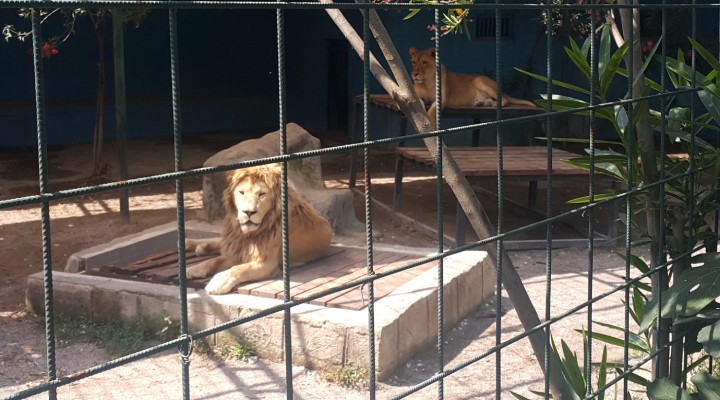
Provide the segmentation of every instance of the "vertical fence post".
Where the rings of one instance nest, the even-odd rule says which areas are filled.
[[[179,297],[181,314],[180,329],[180,335],[186,339],[180,345],[180,351],[182,367],[182,392],[184,400],[190,400],[189,376],[190,358],[192,351],[192,341],[189,336],[187,298],[185,237],[184,210],[184,196],[183,185],[181,179],[176,179],[177,225],[178,240],[177,244],[178,252],[178,263]],[[180,80],[177,24],[177,10],[172,8],[168,10],[170,53],[170,65],[172,105],[174,161],[174,171],[182,171],[182,154],[181,150],[182,132],[179,87]]]
[[[547,181],[546,204],[546,214],[548,219],[551,220],[554,212],[553,207],[553,156],[553,131],[554,127],[553,123],[554,119],[551,115],[553,111],[553,83],[552,62],[553,34],[552,9],[546,9],[545,12],[548,17],[546,24],[546,67],[547,79],[546,86],[547,110],[548,114],[546,118],[547,136]],[[547,321],[551,319],[552,293],[552,265],[553,223],[549,221],[546,226],[546,255],[545,278],[545,320]],[[544,377],[544,390],[546,399],[550,398],[550,376],[551,372],[550,365],[550,357],[552,357],[551,332],[550,326],[545,327],[545,348],[544,353],[543,368],[545,372]],[[554,0],[547,0],[547,4],[551,5]]]
[[[430,122],[435,124],[437,130],[441,129],[443,103],[442,102],[442,86],[441,81],[442,73],[441,60],[440,31],[441,13],[439,9],[434,9],[434,21],[435,27],[434,31],[435,53],[435,105],[436,109],[435,120]],[[437,318],[438,326],[436,348],[437,346],[437,361],[438,363],[437,374],[441,375],[444,370],[444,338],[443,334],[444,304],[444,258],[441,257],[438,261],[437,268],[438,268],[437,275],[438,282],[437,287]],[[444,251],[444,226],[443,203],[443,152],[442,154],[443,140],[441,135],[436,138],[436,164],[437,172],[436,176],[437,208],[437,229],[438,251],[439,254]],[[441,377],[438,381],[437,393],[438,399],[444,399],[444,379]],[[458,218],[466,218],[461,213],[457,213]]]
[[[48,193],[48,181],[47,150],[45,126],[45,104],[43,64],[43,49],[44,43],[42,37],[39,9],[32,8],[31,14],[33,49],[37,135],[39,182],[39,191],[41,195]],[[45,200],[41,205],[42,256],[43,260],[45,312],[46,346],[47,352],[47,379],[49,383],[57,378],[56,363],[56,346],[53,298],[53,284],[49,203]],[[48,390],[49,399],[54,400],[57,396],[55,387]]]
[[[496,124],[496,131],[497,165],[497,218],[496,235],[502,235],[504,228],[504,210],[503,155],[502,124]],[[503,240],[501,237],[496,243],[496,323],[495,332],[496,345],[499,346],[502,342],[502,300],[503,264],[505,262]],[[501,25],[502,21],[499,7],[494,9],[495,24],[495,64],[497,87],[496,116],[497,120],[502,120],[502,91],[500,39],[501,35]],[[502,394],[502,358],[501,351],[497,351],[495,360],[496,364],[495,368],[496,380],[495,397],[500,400]],[[495,0],[496,5],[501,5],[501,0]]]
[[[128,180],[128,171],[126,159],[126,146],[127,142],[126,137],[126,105],[125,70],[125,64],[123,24],[123,10],[115,8],[111,10],[113,33],[114,82],[115,92],[115,104],[116,132],[119,167],[119,176],[121,181]],[[125,223],[129,222],[129,206],[128,189],[120,189],[120,198],[119,200],[121,217]]]
[[[374,255],[372,213],[372,188],[370,162],[370,151],[369,147],[363,147],[364,171],[364,199],[365,213],[367,273],[370,276],[374,275]],[[366,9],[363,13],[363,81],[363,139],[365,143],[370,142],[369,125],[370,55],[370,40],[371,34],[369,24],[369,16],[370,10]],[[367,283],[368,289],[368,343],[369,361],[368,376],[369,382],[370,400],[374,400],[376,396],[376,375],[375,338],[375,303],[374,280]],[[354,160],[357,154],[352,154]],[[358,289],[363,290],[362,286]]]
[[[279,151],[281,155],[287,154],[286,103],[285,58],[284,11],[278,8],[276,12],[278,76],[278,103],[279,113],[278,117],[280,138]],[[282,210],[281,214],[282,228],[282,262],[283,296],[285,302],[291,301],[290,284],[288,221],[288,163],[284,160],[281,171],[281,194]],[[292,316],[290,308],[284,310],[283,324],[284,328],[285,367],[286,373],[286,395],[288,400],[293,400],[292,345]]]

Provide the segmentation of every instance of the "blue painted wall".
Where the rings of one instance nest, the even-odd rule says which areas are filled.
[[[180,89],[183,133],[210,133],[220,131],[274,130],[278,122],[275,14],[274,10],[234,11],[184,11],[179,12]],[[362,62],[348,46],[329,53],[330,44],[344,43],[343,37],[324,11],[288,10],[285,15],[287,120],[297,122],[313,133],[327,131],[337,97],[330,99],[329,91],[347,97],[341,106],[350,114],[354,96],[362,93]],[[47,98],[47,131],[50,144],[66,144],[91,141],[94,123],[97,76],[97,48],[95,34],[88,20],[82,18],[76,27],[77,33],[59,49],[60,53],[45,61],[45,90]],[[139,28],[126,26],[125,40],[128,106],[128,134],[130,138],[170,135],[172,130],[170,102],[169,45],[167,13],[153,10]],[[0,148],[32,147],[36,145],[33,74],[29,42],[0,42]],[[537,14],[530,11],[512,11],[513,35],[502,41],[500,74],[504,89],[513,96],[534,99],[545,90],[545,84],[514,72],[512,66],[518,66],[545,75],[546,41]],[[495,76],[495,41],[473,37],[469,41],[464,35],[449,35],[443,38],[442,62],[451,70]],[[405,12],[379,12],[406,64],[409,68],[408,47],[426,48],[435,45],[426,27],[432,23],[432,13],[424,12],[405,22]],[[114,140],[113,78],[111,30],[109,24],[105,31],[107,54],[107,106],[105,124],[107,140]],[[553,73],[567,81],[580,81],[576,69],[566,61],[561,42],[557,40],[554,45]],[[371,120],[373,137],[395,136],[398,131],[397,120],[376,117]],[[337,56],[347,68],[347,75],[340,77],[340,88],[328,86],[331,65],[338,65]],[[0,9],[0,24],[12,23],[22,30],[30,25],[11,10]],[[507,134],[510,142],[523,135],[524,126],[509,128]],[[356,27],[360,26],[359,12],[345,12]],[[383,92],[373,79],[372,92]],[[47,25],[46,32],[57,31],[57,26]],[[468,122],[450,120],[448,125]],[[617,97],[622,97],[623,88],[618,88]],[[344,140],[346,135],[341,132],[337,138]],[[473,33],[477,21],[470,26]]]

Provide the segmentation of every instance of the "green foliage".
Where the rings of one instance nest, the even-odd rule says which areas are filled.
[[[229,342],[224,342],[216,347],[215,352],[216,354],[225,359],[234,359],[242,361],[247,361],[251,357],[255,356],[256,354],[253,348],[246,344],[239,342],[227,343]]]
[[[663,293],[660,309],[661,314],[663,318],[675,318],[681,316],[698,316],[710,305],[717,306],[715,300],[720,294],[720,285],[716,284],[720,276],[720,253],[708,253],[693,257],[692,262],[700,265],[684,271],[677,276],[672,286]],[[658,311],[657,297],[645,307],[640,323],[640,330],[646,331],[657,317]]]
[[[460,8],[465,5],[470,5],[475,3],[475,0],[453,0],[452,4],[459,6],[459,8],[445,10],[442,15],[442,26],[439,28],[441,31],[441,36],[451,33],[456,33],[465,34],[469,39],[469,33],[468,22],[470,21],[468,8]],[[441,4],[446,3],[433,0],[410,0],[409,3],[414,4]],[[422,10],[418,9],[411,9],[408,14],[404,19],[409,19],[413,17]],[[431,30],[439,29],[435,26],[430,25]]]
[[[359,388],[364,386],[368,382],[369,373],[367,369],[365,368],[354,366],[345,366],[338,369],[333,375],[333,381],[342,387],[351,388]]]
[[[180,326],[178,322],[174,320],[169,316],[159,316],[159,328],[155,332],[156,337],[163,341],[168,341],[174,339],[178,337],[180,333]]]
[[[552,355],[559,363],[563,377],[572,391],[572,399],[581,399],[585,397],[588,388],[587,384],[589,377],[586,376],[584,365],[576,355],[562,339],[561,342],[562,355],[553,340],[551,342]],[[600,363],[594,364],[597,374],[597,381],[595,385],[590,385],[591,391],[599,390],[605,386],[607,382],[607,377],[610,370],[611,366],[607,361],[607,347],[604,345]],[[583,357],[587,361],[587,335],[583,329]],[[598,394],[596,398],[599,400],[604,400],[606,389],[602,389]],[[514,392],[510,392],[514,397],[520,400],[530,400],[525,397]],[[545,393],[537,391],[530,391],[539,397],[545,397]]]
[[[692,376],[691,381],[695,386],[697,393],[693,395],[682,389],[676,385],[670,380],[666,378],[659,379],[651,383],[648,387],[647,393],[650,400],[691,400],[695,399],[710,400],[720,400],[720,379],[714,377],[703,371]]]
[[[678,106],[674,98],[670,98],[664,110],[650,110],[646,102],[635,103],[630,112],[621,106],[605,107],[594,110],[595,116],[609,122],[619,139],[607,149],[592,149],[594,153],[568,160],[569,164],[607,176],[619,182],[639,187],[651,184],[640,167],[629,163],[641,159],[636,140],[630,133],[643,113],[649,114],[653,130],[667,134],[662,138],[676,143],[688,156],[682,157],[666,156],[656,161],[661,164],[668,180],[664,187],[665,199],[665,250],[676,259],[672,286],[660,296],[652,296],[648,283],[640,282],[633,285],[630,316],[640,328],[639,333],[629,333],[626,344],[624,327],[595,322],[622,335],[593,332],[591,338],[612,346],[627,347],[645,356],[653,355],[650,329],[657,319],[659,310],[663,318],[672,318],[676,328],[685,332],[684,350],[688,355],[703,350],[712,356],[720,353],[720,305],[714,300],[720,296],[720,255],[713,253],[696,256],[690,260],[681,259],[699,245],[716,246],[717,235],[709,228],[706,217],[720,210],[720,194],[717,189],[720,172],[720,151],[698,136],[702,133],[720,133],[720,61],[699,43],[690,39],[693,49],[713,69],[707,74],[696,71],[686,63],[684,52],[678,51],[676,58],[655,55],[662,38],[650,51],[637,79],[644,79],[647,96],[651,91],[664,92],[660,84],[644,77],[642,73],[652,61],[659,61],[666,69],[671,83],[677,89],[687,89],[694,85],[701,89],[696,94],[707,112],[696,116],[686,107]],[[614,100],[606,97],[615,75],[628,77],[627,70],[620,67],[628,48],[627,44],[612,51],[608,25],[599,28],[598,73],[591,77],[587,40],[581,47],[571,39],[564,50],[586,81],[585,87],[553,80],[553,84],[568,91],[572,95],[553,95],[552,108],[558,111],[569,110],[578,115],[589,115],[590,95],[595,95],[591,103],[598,104]],[[666,380],[649,382],[632,373],[627,379],[648,387],[648,395],[653,399],[718,398],[718,382],[700,374],[693,375],[692,382],[697,381],[698,394],[692,396]],[[639,227],[634,216],[645,211],[648,204],[642,196],[631,196],[635,215],[621,216],[626,224]],[[631,255],[628,261],[641,273],[649,273],[650,267],[637,256]],[[608,199],[620,193],[610,192],[573,200],[577,203]],[[573,368],[566,378],[574,382],[574,387],[579,387],[578,371]],[[574,365],[574,360],[566,350],[563,364]],[[661,232],[645,232],[649,240],[657,240]],[[548,82],[546,77],[519,70],[532,77]],[[550,103],[547,95],[537,103],[546,106]],[[657,297],[663,298],[658,306]],[[580,143],[584,139],[571,139]]]
[[[96,321],[82,317],[78,318],[59,315],[55,321],[55,329],[59,340],[68,343],[87,341],[94,341],[107,350],[110,355],[115,356],[122,356],[132,353],[141,349],[143,341],[149,337],[142,323],[137,322],[133,323],[117,320],[109,320]]]

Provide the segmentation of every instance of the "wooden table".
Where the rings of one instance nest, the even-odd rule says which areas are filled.
[[[442,113],[443,118],[467,118],[472,119],[474,124],[496,120],[497,114],[497,107],[461,107],[457,108],[446,108]],[[399,136],[405,136],[407,131],[407,119],[391,96],[386,94],[370,94],[369,99],[369,106],[376,109],[390,111],[394,115],[401,118]],[[506,119],[542,114],[546,111],[540,107],[520,106],[514,105],[502,108],[502,116]],[[355,105],[352,115],[350,142],[355,143],[360,141],[361,123],[363,96],[355,96]],[[534,119],[533,128],[525,131],[525,144],[531,144],[533,136],[544,135],[541,119]],[[357,150],[352,152],[351,161],[349,187],[355,187],[357,171]],[[475,129],[472,138],[472,146],[478,146],[480,131]]]
[[[528,209],[534,208],[537,197],[537,181],[546,180],[548,175],[547,146],[508,146],[503,148],[503,179],[519,179],[529,181]],[[490,179],[496,181],[498,176],[498,156],[496,147],[450,147],[449,151],[457,163],[463,175],[470,180]],[[393,210],[398,213],[400,206],[402,188],[404,160],[408,160],[431,167],[435,168],[435,160],[426,147],[396,147],[397,156],[393,200]],[[588,172],[563,162],[578,155],[560,149],[552,148],[552,172],[553,180],[573,178],[580,178],[587,179]],[[456,227],[457,231],[456,246],[464,245],[465,225],[466,217],[458,203],[456,209],[457,222]]]

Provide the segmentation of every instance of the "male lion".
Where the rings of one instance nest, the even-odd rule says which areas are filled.
[[[224,230],[220,239],[213,242],[187,240],[187,248],[201,255],[219,252],[219,256],[208,260],[187,269],[187,277],[191,279],[214,275],[204,289],[210,294],[222,294],[230,292],[235,286],[243,282],[269,278],[277,273],[282,263],[282,234],[280,190],[281,182],[279,165],[275,164],[234,170],[227,173],[228,185],[223,197],[226,213]],[[290,267],[295,267],[319,258],[325,254],[329,247],[332,235],[331,225],[313,207],[297,193],[293,186],[288,185],[288,246]]]
[[[446,70],[445,66],[441,64],[441,83],[442,109],[456,107],[489,106],[496,106],[497,96],[497,83],[489,77],[482,75],[472,75],[453,72]],[[435,83],[436,72],[435,49],[418,50],[412,46],[409,50],[412,63],[412,77],[416,94],[422,99],[426,106],[430,105],[428,116],[434,126],[436,119]],[[522,105],[536,107],[531,101],[515,98],[503,93],[502,98],[502,105]]]

